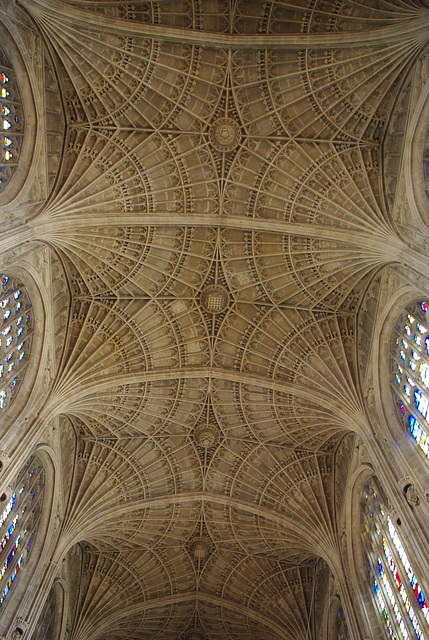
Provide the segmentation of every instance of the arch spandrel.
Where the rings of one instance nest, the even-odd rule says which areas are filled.
[[[120,385],[111,384],[106,388],[95,392],[67,404],[64,410],[78,420],[77,424],[81,435],[91,439],[104,438],[112,439],[145,438],[168,437],[174,434],[181,438],[190,434],[202,413],[205,404],[207,380],[199,377],[178,379],[174,385],[163,376],[148,382],[131,382]]]

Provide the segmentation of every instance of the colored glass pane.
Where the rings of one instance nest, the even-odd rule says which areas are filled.
[[[1,380],[0,391],[0,409],[4,410],[10,403],[19,386],[19,382],[23,375],[28,357],[28,353],[31,342],[31,314],[29,313],[31,306],[25,289],[10,276],[3,274],[2,279],[2,291],[0,295],[0,306],[3,310],[3,321],[0,336],[0,376]],[[24,310],[25,315],[21,315]]]
[[[428,302],[420,301],[410,306],[396,327],[392,352],[393,358],[393,387],[398,398],[400,411],[404,418],[404,426],[409,432],[414,440],[428,458],[429,410],[429,337],[424,337],[428,332],[428,320],[427,316]],[[409,347],[409,340],[412,340],[412,348]]]
[[[338,609],[336,624],[336,632],[335,636],[336,640],[349,640],[349,633],[342,606]]]
[[[42,465],[38,458],[34,457],[29,462],[14,483],[16,490],[0,517],[0,607],[5,603],[5,599],[9,597],[18,572],[24,568],[28,555],[31,551],[31,541],[37,533],[41,512],[44,488],[44,473]]]
[[[381,487],[374,478],[365,487],[362,503],[363,533],[363,539],[371,573],[371,582],[375,590],[375,599],[388,634],[398,640],[414,640],[423,640],[427,637],[422,628],[428,620],[429,612],[426,600],[405,552],[404,548],[390,517],[385,515],[387,510],[383,502]]]
[[[19,159],[23,129],[22,125],[21,108],[21,102],[18,89],[16,85],[16,79],[13,71],[3,69],[0,73],[0,77],[4,79],[0,83],[1,90],[0,99],[1,114],[2,116],[0,128],[7,134],[3,136],[3,143],[0,147],[0,189],[5,186],[15,170]]]
[[[427,602],[408,559],[401,541],[389,516],[387,519],[389,533],[400,558],[402,565],[406,572],[406,574],[416,596],[418,602],[423,611],[423,615],[429,625],[429,608]]]

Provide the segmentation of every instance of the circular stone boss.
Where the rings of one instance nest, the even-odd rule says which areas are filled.
[[[201,304],[205,311],[215,314],[223,312],[227,308],[229,300],[229,295],[227,290],[221,285],[211,285],[204,289],[201,294]]]
[[[240,141],[240,127],[235,121],[229,118],[220,118],[213,123],[210,133],[210,140],[213,146],[218,150],[223,152],[227,152],[231,151],[237,147]]]

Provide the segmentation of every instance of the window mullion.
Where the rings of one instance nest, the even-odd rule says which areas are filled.
[[[376,518],[377,533],[376,537],[377,561],[380,561],[394,596],[404,627],[403,628],[397,617],[396,612],[394,612],[394,619],[399,626],[403,634],[405,629],[410,639],[415,639],[415,633],[413,628],[409,619],[409,615],[400,590],[391,571],[388,560],[386,556],[383,541],[383,531],[385,528],[385,516],[380,517],[377,513]]]
[[[429,640],[429,627],[428,623],[429,617],[429,611],[425,610],[428,618],[425,617],[424,610],[420,604],[415,589],[421,594],[421,598],[426,602],[424,599],[424,593],[421,589],[421,584],[419,583],[401,542],[392,522],[390,521],[388,530],[386,533],[386,538],[394,561],[400,576],[403,580],[410,604],[418,622],[422,635],[425,639]],[[397,536],[397,539],[401,546],[401,553],[400,553],[396,545],[393,535]],[[404,556],[402,559],[401,554]]]

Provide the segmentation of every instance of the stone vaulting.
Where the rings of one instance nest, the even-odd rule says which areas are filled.
[[[19,152],[0,186],[0,267],[24,285],[32,303],[32,350],[11,404],[0,414],[2,500],[14,492],[18,473],[34,455],[45,468],[42,515],[28,557],[0,611],[0,636],[43,640],[327,640],[389,637],[374,608],[362,550],[359,502],[364,480],[376,473],[407,541],[424,541],[421,551],[408,544],[424,581],[429,573],[427,467],[403,427],[391,389],[390,349],[395,322],[408,303],[429,296],[429,213],[423,164],[429,121],[429,6],[422,0],[331,0],[0,0],[0,63],[8,70],[22,114]],[[402,487],[412,483],[421,500],[408,505]]]

